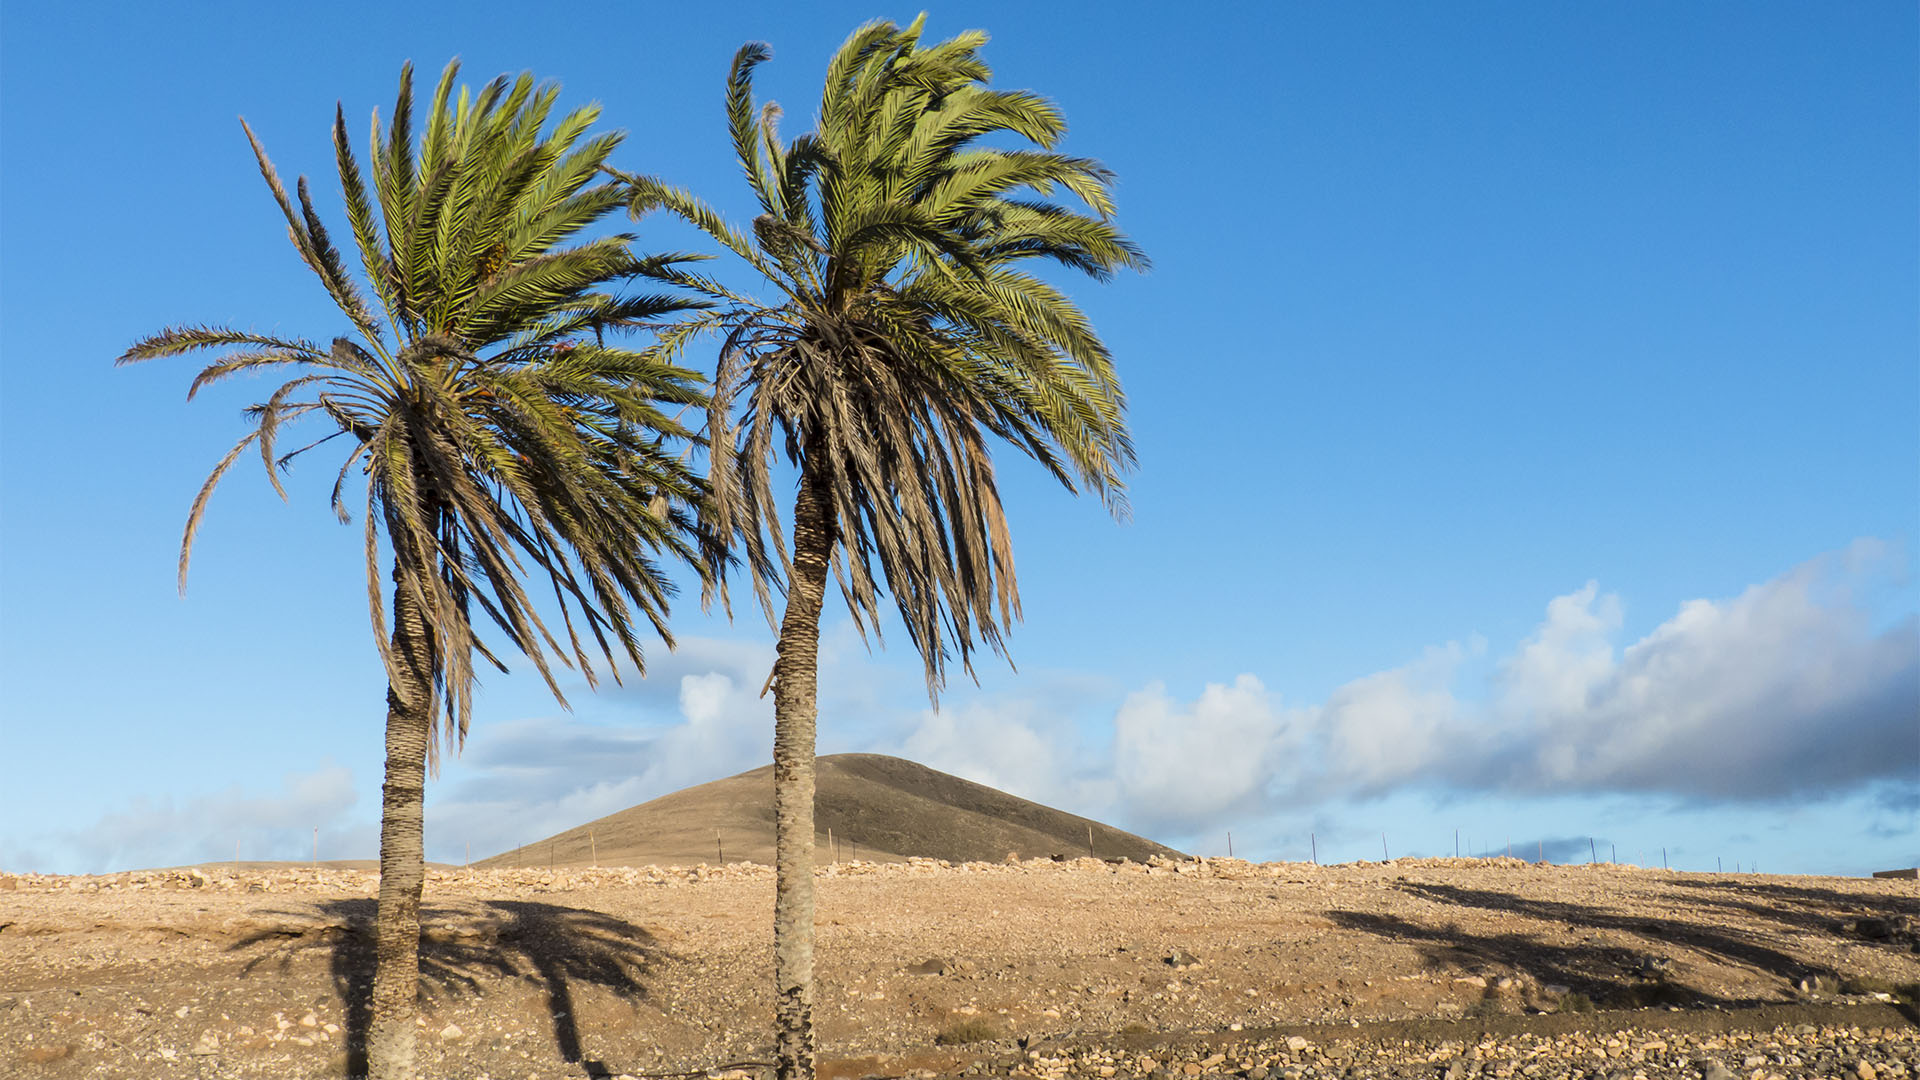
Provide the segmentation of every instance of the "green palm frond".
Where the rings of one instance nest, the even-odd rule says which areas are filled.
[[[367,174],[349,146],[343,110],[335,110],[333,148],[361,277],[349,273],[301,178],[290,197],[252,128],[245,133],[301,260],[316,274],[352,329],[329,345],[220,327],[177,326],[137,342],[119,359],[124,363],[206,350],[218,353],[191,383],[190,394],[232,375],[288,366],[293,372],[247,413],[251,430],[223,457],[192,503],[181,549],[181,584],[208,499],[243,452],[256,450],[277,492],[279,471],[300,455],[339,441],[346,449],[331,492],[335,512],[346,521],[349,481],[363,475],[369,611],[390,677],[397,669],[387,604],[423,612],[434,670],[429,707],[441,745],[457,746],[468,725],[476,660],[501,664],[477,624],[489,625],[527,657],[562,701],[554,660],[596,681],[602,660],[617,680],[619,658],[643,665],[642,624],[667,641],[668,560],[712,565],[725,557],[697,520],[705,490],[684,449],[700,440],[674,413],[708,404],[700,376],[658,351],[608,347],[605,331],[656,325],[697,313],[709,302],[672,290],[623,295],[614,287],[643,273],[672,283],[693,255],[636,256],[627,233],[585,238],[581,234],[629,201],[627,189],[600,177],[621,136],[593,133],[599,110],[587,106],[552,120],[559,88],[522,76],[456,92],[457,62],[444,69],[416,140],[411,67],[404,68],[390,126],[374,117]],[[295,427],[314,428],[292,452],[280,454],[282,437]],[[544,581],[551,600],[536,601],[528,581]]]
[[[999,438],[1032,457],[1071,490],[1095,491],[1118,517],[1127,514],[1125,475],[1135,464],[1122,391],[1109,350],[1071,298],[1028,268],[1051,265],[1104,280],[1121,268],[1145,269],[1147,258],[1113,223],[1112,174],[1097,161],[1054,151],[1067,126],[1056,105],[1028,91],[992,89],[979,31],[927,44],[919,20],[904,28],[880,21],[859,28],[829,62],[815,130],[783,143],[773,127],[779,110],[755,101],[752,75],[770,54],[755,43],[737,53],[726,84],[726,113],[735,154],[763,213],[742,230],[686,192],[650,178],[626,176],[633,216],[664,208],[702,229],[743,260],[771,286],[773,298],[762,302],[703,277],[668,268],[658,278],[700,292],[713,306],[663,332],[656,349],[675,358],[696,338],[712,334],[721,348],[707,421],[712,499],[704,509],[713,532],[737,538],[755,595],[772,621],[774,595],[793,572],[772,480],[779,455],[830,489],[836,545],[832,565],[857,626],[878,632],[881,594],[889,595],[925,665],[930,694],[939,691],[951,658],[968,671],[977,646],[1004,653],[1004,637],[1020,610],[1011,543],[988,443]],[[1008,135],[1032,147],[1006,148]]]

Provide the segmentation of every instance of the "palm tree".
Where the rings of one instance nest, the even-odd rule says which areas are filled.
[[[709,330],[723,336],[708,420],[712,531],[739,539],[759,602],[773,622],[770,583],[786,592],[775,668],[776,1064],[780,1077],[812,1076],[814,771],[818,632],[830,565],[857,627],[878,632],[880,591],[889,593],[924,664],[929,694],[936,701],[952,657],[970,674],[978,642],[1004,655],[1003,637],[1020,611],[1010,539],[988,449],[988,434],[1013,443],[1067,487],[1094,489],[1118,517],[1127,512],[1121,475],[1134,461],[1112,358],[1084,315],[1062,291],[1025,268],[1038,259],[1105,279],[1118,267],[1145,267],[1144,256],[1111,222],[1110,174],[1098,162],[1053,151],[1066,126],[1055,105],[1029,92],[990,90],[979,31],[921,48],[921,22],[903,29],[881,21],[858,29],[830,61],[816,131],[781,144],[776,106],[755,107],[751,75],[769,51],[751,43],[734,57],[725,102],[733,145],[762,213],[742,232],[685,191],[631,176],[635,214],[662,206],[688,219],[746,262],[777,294],[767,303],[670,267],[668,279],[699,288],[720,302],[661,338],[669,353]],[[789,552],[772,490],[778,456],[799,471]],[[981,140],[1007,132],[1038,147],[1002,150]],[[1051,201],[1056,189],[1075,195],[1091,214]]]
[[[688,310],[687,302],[663,295],[618,296],[604,287],[643,271],[666,272],[674,258],[638,259],[626,233],[574,241],[581,231],[626,203],[625,191],[598,176],[621,134],[588,134],[600,114],[594,105],[569,112],[544,133],[559,88],[504,77],[452,99],[458,61],[445,68],[415,147],[411,66],[404,68],[391,125],[373,119],[370,186],[351,152],[342,111],[335,110],[334,149],[353,237],[379,311],[369,305],[321,223],[302,177],[292,201],[250,127],[246,133],[296,248],[353,328],[327,344],[219,327],[177,326],[132,345],[120,363],[209,349],[226,350],[194,379],[188,396],[232,374],[291,368],[290,377],[249,413],[251,428],[215,468],[191,507],[179,564],[183,591],[194,535],[214,486],[251,446],[284,499],[275,467],[336,438],[347,448],[333,486],[333,510],[347,521],[347,484],[356,469],[366,477],[364,537],[369,610],[388,685],[376,954],[366,1061],[374,1078],[412,1077],[423,869],[422,813],[425,770],[462,741],[470,719],[475,656],[506,670],[474,624],[477,607],[508,645],[526,654],[564,706],[547,653],[595,683],[594,653],[619,677],[617,653],[642,668],[639,617],[670,644],[665,612],[671,588],[655,558],[712,558],[689,509],[703,489],[670,443],[693,437],[668,411],[706,404],[698,374],[604,342],[604,331]],[[303,418],[319,422],[318,439],[276,458],[281,426]],[[554,595],[541,614],[521,578],[541,578]],[[560,639],[546,622],[558,612]]]

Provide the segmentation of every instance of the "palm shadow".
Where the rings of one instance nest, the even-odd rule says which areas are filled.
[[[615,1075],[604,1062],[584,1058],[576,1019],[575,986],[598,986],[634,1003],[647,998],[646,971],[668,955],[646,929],[604,913],[525,901],[493,900],[456,908],[424,907],[421,914],[420,989],[422,999],[483,994],[486,980],[519,979],[543,990],[557,1048],[565,1062],[581,1065],[589,1078]],[[321,948],[327,952],[333,983],[345,1009],[348,1074],[363,1076],[375,956],[373,931],[376,903],[373,899],[342,899],[317,903],[308,911],[259,912],[292,920],[291,924],[259,930],[236,941],[227,951],[240,952],[274,943],[242,965],[242,978],[271,964],[284,972],[297,956]]]
[[[1920,895],[1904,896],[1763,881],[1731,879],[1681,879],[1672,884],[1696,892],[1695,904],[1738,912],[1776,922],[1790,928],[1806,932],[1825,931],[1841,938],[1858,936],[1853,928],[1861,918],[1901,917],[1908,923],[1920,923]],[[1920,935],[1910,930],[1890,932],[1888,939],[1903,939],[1920,952]]]
[[[1651,918],[1587,905],[1521,896],[1506,892],[1429,883],[1401,883],[1400,890],[1449,906],[1478,909],[1550,924],[1627,933],[1645,941],[1645,947],[1596,944],[1558,945],[1528,931],[1470,934],[1454,925],[1428,926],[1395,916],[1364,912],[1334,911],[1327,914],[1338,926],[1417,943],[1429,965],[1488,961],[1533,973],[1541,982],[1563,985],[1594,1000],[1624,1005],[1742,1003],[1668,980],[1663,971],[1648,967],[1667,944],[1790,981],[1814,971],[1806,961],[1770,947],[1753,936],[1714,922]],[[1796,925],[1798,916],[1786,916],[1781,922]]]

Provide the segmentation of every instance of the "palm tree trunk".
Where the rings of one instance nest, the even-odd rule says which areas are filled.
[[[386,756],[380,843],[380,873],[376,917],[375,965],[366,1049],[369,1080],[413,1080],[419,969],[420,913],[424,874],[423,828],[422,821],[426,754],[431,727],[433,672],[432,642],[417,602],[400,583],[402,568],[396,561],[391,650],[396,661],[387,696]]]
[[[775,1067],[778,1080],[812,1080],[815,1073],[813,948],[814,934],[815,748],[819,623],[836,525],[822,453],[808,453],[794,510],[794,564],[779,638],[775,677],[774,789],[776,890],[774,920],[776,1007]]]

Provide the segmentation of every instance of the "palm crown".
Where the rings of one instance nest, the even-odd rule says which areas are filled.
[[[181,326],[137,342],[119,360],[123,363],[207,349],[228,350],[199,373],[188,394],[237,373],[292,368],[290,377],[248,413],[253,427],[219,463],[192,506],[181,550],[181,584],[204,506],[221,477],[251,446],[279,491],[276,468],[322,443],[343,438],[349,445],[332,489],[335,512],[348,520],[346,485],[356,466],[365,474],[365,553],[371,618],[393,686],[407,682],[401,665],[432,673],[421,715],[456,745],[469,719],[474,653],[501,665],[475,628],[475,607],[536,665],[558,697],[546,650],[595,679],[587,641],[613,665],[617,648],[638,667],[643,653],[630,624],[637,611],[664,637],[668,584],[648,553],[702,556],[688,507],[702,488],[667,442],[693,436],[668,410],[705,404],[697,374],[604,342],[603,331],[683,311],[689,303],[666,295],[616,296],[603,286],[645,271],[669,271],[675,257],[636,258],[624,233],[568,243],[626,199],[617,184],[596,181],[620,134],[585,135],[600,113],[595,105],[571,111],[544,134],[558,88],[504,77],[450,102],[458,62],[443,74],[415,156],[410,65],[388,129],[373,118],[370,186],[352,154],[342,112],[335,112],[334,148],[352,234],[374,301],[370,305],[314,209],[304,177],[291,200],[250,127],[246,132],[296,249],[358,333],[323,344],[220,327]],[[379,543],[382,529],[391,548],[394,613],[416,613],[427,640],[388,645]],[[551,584],[565,644],[550,631],[519,579],[529,564]],[[321,437],[277,458],[281,426],[304,417],[322,422]]]
[[[733,145],[762,213],[742,232],[687,192],[633,176],[635,214],[663,206],[687,218],[747,262],[782,295],[764,303],[672,266],[662,276],[698,287],[720,302],[662,339],[669,351],[707,330],[724,334],[709,414],[714,532],[740,538],[761,604],[773,619],[768,579],[791,569],[772,489],[771,461],[778,451],[827,489],[834,568],[862,633],[878,619],[875,562],[925,663],[930,694],[942,686],[949,643],[968,672],[975,639],[1004,652],[1002,635],[1020,609],[1010,541],[985,436],[999,436],[1037,460],[1068,488],[1090,487],[1120,516],[1127,510],[1121,474],[1134,463],[1121,392],[1109,352],[1076,304],[1028,266],[1049,261],[1104,280],[1117,267],[1145,267],[1145,257],[1112,223],[1111,174],[1097,162],[1053,151],[1066,127],[1055,105],[1029,92],[990,89],[978,31],[922,48],[918,21],[905,29],[878,22],[857,30],[829,64],[816,132],[781,143],[776,105],[755,106],[751,75],[768,50],[748,44],[734,58],[725,101]],[[984,141],[1006,132],[1038,147],[1006,150]],[[1061,189],[1078,198],[1090,214],[1052,201]]]

